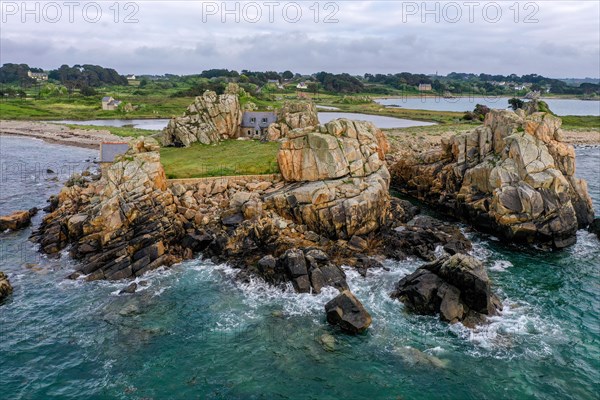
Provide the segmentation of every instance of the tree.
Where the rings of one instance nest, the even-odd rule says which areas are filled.
[[[97,95],[97,91],[93,88],[89,86],[85,86],[80,89],[80,94],[87,97]]]
[[[515,111],[518,109],[522,108],[524,104],[524,102],[518,98],[512,98],[508,100],[508,102],[512,109]]]
[[[294,76],[294,75],[291,71],[287,70],[281,74],[282,79],[289,80],[293,78]]]

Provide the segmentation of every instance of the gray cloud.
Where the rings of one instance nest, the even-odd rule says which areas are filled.
[[[24,24],[18,15],[4,15],[0,40],[0,57],[3,62],[22,62],[46,68],[54,68],[62,64],[91,63],[114,67],[122,73],[196,73],[209,68],[292,70],[307,73],[323,70],[361,74],[365,72],[401,72],[448,73],[454,71],[500,73],[536,73],[556,77],[579,76],[598,76],[600,68],[600,6],[598,2],[571,2],[537,1],[537,9],[525,9],[522,1],[517,23],[510,4],[501,2],[502,18],[495,23],[485,20],[481,10],[490,2],[482,2],[474,14],[474,23],[468,22],[468,9],[461,6],[462,18],[454,24],[441,16],[439,23],[435,21],[435,15],[420,13],[421,2],[355,1],[338,1],[337,23],[325,24],[322,19],[332,10],[320,10],[318,23],[314,22],[314,12],[308,8],[313,2],[299,2],[302,8],[302,19],[296,23],[287,22],[280,12],[274,14],[273,22],[268,21],[263,1],[263,19],[257,23],[245,22],[242,15],[238,24],[230,14],[224,24],[219,14],[207,16],[203,23],[202,2],[138,2],[137,23],[127,24],[122,22],[127,10],[121,10],[117,24],[109,7],[113,3],[101,2],[103,16],[98,23],[87,22],[77,12],[73,24],[63,19],[59,23],[35,22],[31,17]],[[437,6],[441,13],[450,2],[427,3],[430,10]],[[524,17],[534,10],[537,23],[524,23]],[[411,8],[416,5],[417,12],[407,13]],[[290,2],[280,1],[281,8]],[[236,6],[228,3],[229,10]]]

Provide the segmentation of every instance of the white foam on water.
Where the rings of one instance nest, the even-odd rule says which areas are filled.
[[[507,270],[509,268],[514,266],[510,261],[504,260],[495,260],[491,266],[490,265],[489,270],[495,271],[498,272],[503,272]]]
[[[473,356],[482,357],[492,356],[499,359],[510,359],[524,355],[537,358],[551,354],[552,348],[548,341],[557,341],[563,336],[559,325],[545,319],[532,307],[526,304],[517,305],[505,299],[502,313],[488,318],[488,322],[471,329],[459,323],[449,327],[459,337],[473,345],[467,352]],[[521,354],[515,352],[516,347],[527,349]]]

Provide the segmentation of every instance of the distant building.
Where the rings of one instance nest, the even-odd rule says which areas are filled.
[[[247,111],[243,113],[241,126],[240,127],[240,137],[257,138],[262,137],[267,131],[270,124],[277,122],[277,116],[275,112],[271,111],[266,111],[262,112],[256,111]]]
[[[428,84],[420,83],[418,87],[418,90],[421,91],[431,91],[432,89],[432,88],[431,84]]]
[[[127,75],[126,79],[129,80],[136,80],[136,75],[132,75],[134,74],[130,75]]]
[[[306,83],[307,82],[301,82],[297,84],[296,88],[301,90],[305,90],[309,88],[308,87]]]
[[[28,71],[28,77],[40,81],[47,81],[48,79],[48,74],[42,72],[42,73]]]
[[[104,97],[103,97],[101,102],[102,106],[102,110],[108,111],[112,111],[116,110],[121,103],[121,101],[120,101],[108,96]]]
[[[99,163],[110,163],[114,162],[116,157],[120,155],[124,154],[128,151],[129,147],[128,143],[124,142],[104,142],[100,144],[100,148]]]

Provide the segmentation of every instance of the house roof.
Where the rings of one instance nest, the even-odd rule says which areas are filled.
[[[275,123],[277,120],[277,114],[272,111],[259,112],[261,111],[247,111],[243,113],[241,127],[251,128],[260,127],[268,127],[271,123]],[[254,122],[252,122],[252,118],[255,118]],[[263,122],[263,119],[266,119],[266,122]]]
[[[106,96],[102,98],[102,102],[108,102],[112,100],[112,97],[108,96]]]
[[[126,153],[129,148],[128,143],[124,142],[105,142],[100,144],[100,162],[114,162],[115,158],[119,155]]]

